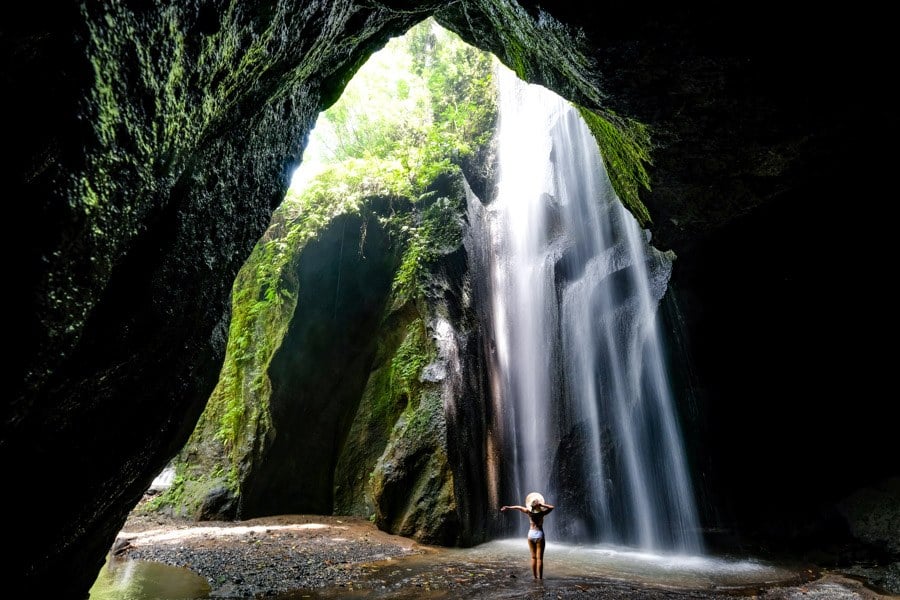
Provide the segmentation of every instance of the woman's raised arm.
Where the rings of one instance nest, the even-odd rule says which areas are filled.
[[[522,506],[512,505],[514,506],[502,506],[500,509],[501,513],[511,509],[513,510],[517,510],[524,513],[529,513],[528,509],[526,507]]]

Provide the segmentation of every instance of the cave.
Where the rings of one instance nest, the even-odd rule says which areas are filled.
[[[164,0],[156,3],[68,3],[49,11],[35,5],[6,5],[0,23],[10,153],[3,165],[16,233],[6,237],[11,258],[12,379],[17,383],[4,406],[0,447],[7,483],[3,506],[11,522],[10,588],[58,598],[84,599],[121,525],[156,475],[186,443],[214,387],[225,352],[232,282],[281,201],[318,113],[332,104],[364,61],[389,40],[429,16],[476,47],[491,52],[520,75],[588,108],[608,111],[646,124],[652,133],[651,189],[643,194],[655,246],[678,254],[672,286],[692,354],[695,410],[707,434],[692,441],[706,487],[706,518],[788,551],[804,540],[844,535],[833,507],[854,491],[898,475],[886,345],[872,342],[891,329],[889,298],[873,275],[890,276],[890,234],[875,227],[884,217],[899,110],[889,89],[893,63],[889,20],[860,10],[793,13],[780,4],[657,8],[620,3],[600,8],[567,1],[548,6],[510,0],[234,3],[209,0],[181,3]]]

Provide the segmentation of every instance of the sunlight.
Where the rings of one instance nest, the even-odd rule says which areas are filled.
[[[430,113],[424,110],[429,104],[429,92],[422,78],[414,73],[413,59],[409,49],[409,39],[398,37],[393,39],[381,50],[373,54],[347,85],[336,103],[319,115],[303,154],[302,163],[294,172],[289,189],[296,193],[303,189],[332,162],[345,151],[347,145],[367,143],[366,134],[373,123],[381,122],[388,128],[399,132],[422,126],[430,121]],[[450,35],[429,18],[431,30],[434,35]],[[335,126],[335,122],[340,123],[340,132]]]

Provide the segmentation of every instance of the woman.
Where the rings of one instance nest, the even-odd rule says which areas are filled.
[[[542,495],[536,492],[532,492],[526,497],[525,506],[502,506],[499,511],[504,512],[510,509],[518,510],[530,518],[530,527],[527,539],[531,554],[533,575],[535,579],[543,579],[543,557],[545,546],[545,538],[543,528],[543,522],[544,516],[554,509],[553,505],[546,504]]]

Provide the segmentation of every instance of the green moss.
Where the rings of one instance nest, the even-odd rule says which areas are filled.
[[[408,325],[406,335],[391,362],[391,394],[396,396],[397,390],[412,397],[419,388],[419,377],[424,367],[434,360],[436,354],[436,350],[431,340],[424,322],[420,317]]]
[[[510,68],[514,71],[519,78],[523,80],[527,80],[527,65],[525,49],[519,40],[514,38],[509,38],[505,46],[506,55]]]
[[[500,61],[515,72],[521,79],[557,90],[567,97],[588,100],[591,105],[602,105],[598,82],[590,77],[593,72],[589,49],[581,32],[566,27],[539,8],[527,9],[512,0],[479,0],[471,10],[461,5],[449,7],[436,13],[436,19],[464,35],[469,42],[494,53]]]
[[[165,508],[172,508],[182,505],[184,497],[184,479],[182,475],[176,474],[169,488],[142,505],[139,505],[136,511],[140,513],[149,513],[162,511]]]
[[[576,105],[577,108],[597,141],[610,180],[617,195],[642,226],[652,223],[650,215],[640,198],[640,189],[650,189],[650,179],[645,164],[651,162],[650,150],[651,146],[649,133],[646,126],[634,120],[621,118],[609,112],[604,115]]]
[[[425,543],[455,544],[457,534],[452,527],[457,518],[453,478],[446,452],[445,425],[444,411],[440,387],[434,384],[425,385],[404,411],[391,433],[390,441],[372,476],[371,487],[376,507],[375,522],[380,528],[393,533],[413,537]]]
[[[414,207],[414,212],[397,218],[391,226],[402,233],[405,246],[400,265],[393,283],[392,305],[394,309],[424,294],[429,271],[435,259],[442,255],[449,248],[456,248],[462,242],[462,223],[458,216],[454,201],[444,195],[427,203],[422,207]]]
[[[94,84],[90,94],[89,117],[100,147],[87,155],[88,169],[99,204],[105,205],[116,189],[116,175],[122,167],[134,170],[146,193],[129,201],[144,210],[165,195],[154,193],[152,185],[160,173],[160,161],[164,161],[177,178],[181,159],[188,159],[219,126],[233,118],[237,106],[255,93],[267,78],[267,72],[295,52],[283,34],[288,7],[277,7],[266,21],[246,22],[247,15],[237,2],[229,2],[217,16],[220,22],[214,32],[201,36],[193,34],[187,24],[196,16],[190,13],[197,8],[174,4],[155,6],[159,14],[134,13],[125,3],[114,3],[100,10],[86,5],[81,9],[90,34],[88,53],[94,76]],[[293,71],[283,89],[288,90],[291,82],[310,74],[323,57],[310,55],[299,61],[292,60]],[[274,101],[282,89],[267,91]],[[108,182],[100,181],[101,174],[112,179]]]
[[[328,202],[317,196],[299,196],[290,193],[273,217],[270,232],[257,245],[239,273],[233,286],[232,313],[226,355],[218,382],[202,418],[213,424],[208,428],[198,428],[189,444],[199,444],[212,431],[213,438],[221,443],[228,458],[228,487],[236,492],[242,462],[251,452],[255,441],[272,427],[267,402],[272,388],[266,369],[285,334],[296,305],[298,290],[292,274],[296,269],[296,261],[309,241],[313,240],[325,225],[337,215],[358,210],[355,199],[348,199],[344,202]]]
[[[434,439],[436,434],[442,430],[438,425],[444,421],[443,408],[439,389],[429,389],[424,391],[419,395],[418,402],[410,404],[406,412],[400,437],[413,441],[431,440],[433,442],[442,442],[436,444],[434,451],[444,455],[442,440]]]
[[[182,463],[176,465],[176,472],[171,486],[163,492],[137,508],[138,512],[146,514],[157,512],[167,512],[180,517],[188,517],[196,515],[202,502],[213,489],[223,485],[225,479],[224,472],[217,468],[207,472]]]
[[[373,485],[376,476],[375,465],[388,445],[396,424],[411,404],[417,405],[420,392],[426,385],[420,379],[422,371],[436,356],[436,350],[425,323],[413,302],[397,311],[390,313],[381,331],[376,366],[369,378],[346,441],[339,457],[335,471],[335,510],[340,513],[368,516],[374,508]]]

